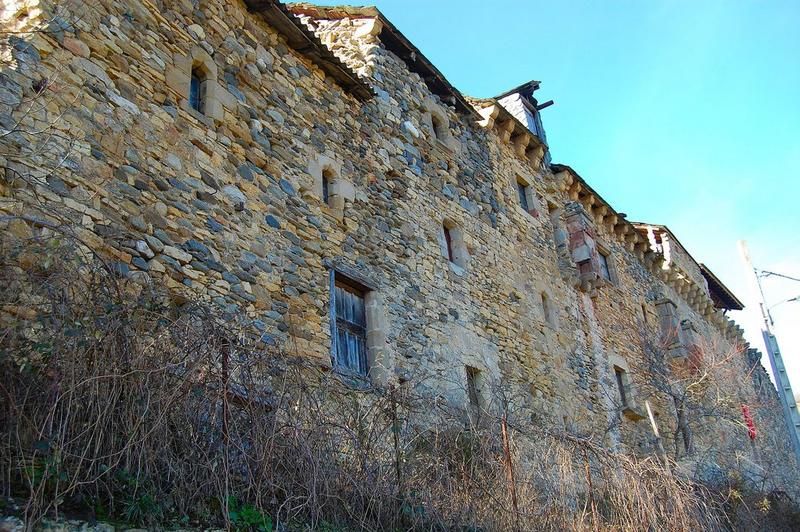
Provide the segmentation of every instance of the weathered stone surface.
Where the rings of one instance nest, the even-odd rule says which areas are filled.
[[[0,182],[0,216],[15,216],[44,204],[76,221],[82,240],[110,260],[119,276],[148,275],[186,298],[203,300],[246,318],[277,347],[293,346],[291,335],[302,335],[304,355],[331,363],[330,268],[371,289],[369,340],[389,369],[375,384],[397,383],[405,375],[435,375],[430,391],[455,402],[467,401],[465,365],[481,372],[487,395],[496,384],[508,388],[519,405],[549,423],[594,436],[609,446],[632,451],[652,449],[652,434],[647,422],[620,415],[614,367],[624,365],[633,390],[642,389],[641,336],[659,336],[656,301],[673,300],[678,323],[690,322],[692,333],[725,351],[742,338],[713,305],[697,263],[674,241],[668,262],[654,232],[628,225],[567,169],[544,163],[545,146],[536,144],[536,135],[491,101],[475,100],[475,114],[452,106],[447,95],[433,94],[425,81],[379,40],[380,23],[370,18],[315,21],[316,31],[332,51],[372,88],[376,96],[363,102],[316,69],[313,61],[288,47],[283,36],[237,2],[169,2],[168,24],[158,2],[137,3],[137,9],[159,24],[109,26],[109,15],[121,19],[131,2],[89,0],[79,30],[11,44],[30,70],[7,70],[0,77],[0,104],[18,106],[33,79],[57,78],[60,97],[28,116],[24,131],[36,130],[54,116],[66,141],[33,158],[22,149],[37,140],[21,132],[0,150],[5,175],[37,165],[50,169],[47,186],[29,187],[24,180]],[[760,395],[750,386],[742,386],[740,402],[765,405],[755,413],[775,454],[793,460],[780,443],[780,413],[773,397]],[[201,113],[189,105],[189,75],[198,64],[204,69],[207,106]],[[697,434],[711,444],[750,448],[734,426]],[[17,239],[31,234],[36,224],[14,222],[2,230]],[[450,262],[445,225],[455,234],[459,266]],[[652,394],[652,405],[668,419],[672,407],[666,397]],[[519,175],[531,189],[529,208],[520,206]],[[736,359],[743,381],[750,383],[749,362]],[[42,0],[44,17],[56,2]],[[603,280],[602,253],[610,274]],[[34,268],[38,257],[22,258]]]
[[[172,246],[164,246],[163,253],[172,258],[182,263],[188,263],[193,258],[190,254]]]

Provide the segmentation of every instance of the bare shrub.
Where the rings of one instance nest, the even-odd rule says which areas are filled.
[[[79,243],[46,230],[28,239],[7,239],[0,253],[0,368],[0,471],[4,495],[24,501],[24,521],[32,527],[46,515],[78,513],[99,519],[110,516],[149,526],[216,524],[238,529],[284,529],[321,528],[379,530],[464,530],[718,529],[725,523],[721,505],[702,488],[671,474],[652,458],[639,459],[614,453],[593,441],[532,424],[519,399],[500,386],[477,423],[469,411],[431,391],[432,376],[418,375],[403,384],[383,390],[320,368],[302,356],[290,356],[275,348],[243,319],[195,302],[179,305],[143,277],[120,278],[119,271],[88,253]]]

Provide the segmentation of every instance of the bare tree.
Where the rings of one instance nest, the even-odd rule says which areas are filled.
[[[725,347],[704,341],[676,347],[674,334],[655,338],[647,331],[640,335],[643,358],[640,379],[643,388],[648,395],[667,398],[673,419],[671,424],[675,459],[698,452],[697,432],[699,427],[741,426],[739,408],[742,401],[741,391],[743,386],[747,385],[742,376],[747,374],[742,366],[744,349],[738,345]]]

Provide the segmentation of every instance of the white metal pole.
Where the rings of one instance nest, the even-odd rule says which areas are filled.
[[[745,240],[739,240],[738,245],[747,276],[751,289],[751,301],[757,301],[760,309],[763,321],[762,334],[775,381],[777,391],[782,407],[788,431],[798,462],[800,462],[800,418],[792,389],[775,336],[772,331],[772,320],[764,296],[757,270],[753,267],[752,261]]]

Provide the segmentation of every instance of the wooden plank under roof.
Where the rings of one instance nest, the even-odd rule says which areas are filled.
[[[331,77],[346,91],[350,93],[359,100],[367,100],[373,96],[373,92],[369,85],[329,50],[310,29],[303,24],[284,4],[277,0],[245,0],[245,4],[250,12],[258,14],[272,27],[285,37],[288,45],[293,49],[305,56]]]

